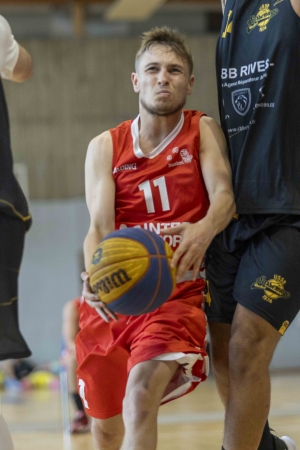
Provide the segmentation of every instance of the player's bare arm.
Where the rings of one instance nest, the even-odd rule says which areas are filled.
[[[297,15],[300,17],[300,0],[291,0],[291,4]]]
[[[179,233],[183,235],[183,240],[174,254],[172,265],[174,268],[179,262],[177,273],[177,279],[180,279],[189,268],[193,265],[193,276],[196,277],[207,249],[215,235],[224,229],[230,221],[235,211],[235,205],[232,187],[231,176],[231,171],[228,159],[225,138],[219,125],[212,119],[204,116],[200,120],[200,134],[201,138],[200,147],[200,161],[202,172],[209,197],[210,202],[210,206],[206,215],[203,219],[194,224],[181,225],[172,230],[172,234]]]
[[[0,15],[0,67],[1,77],[12,81],[19,82],[25,81],[32,76],[33,65],[31,56],[23,47],[18,44],[14,38],[10,25],[4,17]]]
[[[15,67],[13,71],[12,80],[12,81],[19,82],[23,82],[31,78],[33,71],[33,63],[31,55],[27,52],[27,50],[20,45],[18,43],[19,50],[19,54],[17,62]]]
[[[84,255],[86,271],[88,270],[93,253],[97,244],[108,234],[114,230],[115,224],[115,184],[112,175],[112,162],[113,148],[111,134],[107,131],[92,140],[88,148],[85,167],[85,181],[86,199],[90,217],[90,227],[84,242]],[[104,320],[108,321],[112,318],[117,321],[116,316],[100,301],[99,297],[92,292],[89,282],[87,272],[82,273],[83,282],[83,295],[89,305],[97,310],[97,311]]]

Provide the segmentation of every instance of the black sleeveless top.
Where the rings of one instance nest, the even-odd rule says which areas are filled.
[[[22,190],[13,173],[13,163],[10,144],[10,134],[8,113],[3,86],[0,78],[0,212],[22,220],[29,229],[31,222],[31,216],[29,215],[27,202]]]
[[[233,174],[233,181],[238,213],[245,214],[276,213],[300,214],[300,18],[295,12],[289,0],[272,0],[268,3],[264,0],[227,0],[221,33],[218,41],[216,58],[220,116],[222,126],[227,139]]]

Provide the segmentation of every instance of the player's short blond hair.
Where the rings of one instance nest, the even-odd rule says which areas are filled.
[[[185,59],[188,64],[189,69],[189,73],[192,74],[193,70],[193,60],[191,52],[187,44],[186,43],[185,36],[175,29],[172,29],[166,26],[162,27],[155,27],[148,31],[143,33],[141,37],[142,39],[141,46],[136,55],[135,61],[136,71],[137,69],[140,57],[153,46],[158,45],[162,45],[170,48],[170,50],[174,52],[182,58]]]

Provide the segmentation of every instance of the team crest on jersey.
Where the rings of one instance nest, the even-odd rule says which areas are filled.
[[[269,303],[271,303],[275,300],[281,298],[287,299],[290,298],[290,293],[284,290],[284,285],[286,284],[286,280],[282,277],[278,275],[274,275],[274,279],[267,280],[265,276],[262,276],[256,279],[256,281],[252,284],[251,289],[262,289],[264,292],[263,299]]]
[[[262,32],[266,30],[268,24],[273,17],[278,14],[279,10],[276,8],[272,10],[270,10],[270,4],[263,4],[256,15],[251,16],[247,23],[248,25],[247,29],[247,33],[250,34],[253,30],[254,28],[258,27],[260,32]]]
[[[183,149],[180,152],[180,154],[184,163],[190,163],[192,161],[193,157],[193,155],[192,155],[187,151],[189,150]]]
[[[235,110],[238,114],[243,116],[249,111],[251,103],[251,92],[249,88],[242,88],[244,89],[239,89],[232,92],[232,103]]]

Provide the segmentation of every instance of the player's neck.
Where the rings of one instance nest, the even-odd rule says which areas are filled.
[[[181,118],[182,111],[177,112],[173,115],[165,117],[166,116],[156,116],[149,113],[145,111],[140,111],[139,130],[139,146],[145,155],[150,152],[160,144],[174,129],[178,124]]]

